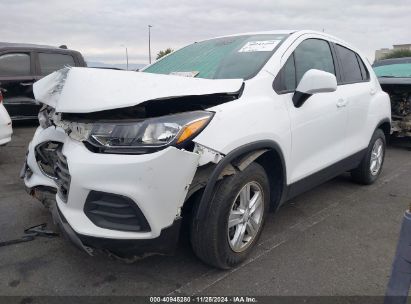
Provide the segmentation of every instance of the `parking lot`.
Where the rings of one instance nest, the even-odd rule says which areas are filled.
[[[351,182],[348,174],[341,176],[294,199],[281,208],[277,214],[268,218],[260,243],[247,262],[230,271],[215,270],[201,263],[194,255],[186,238],[182,238],[175,256],[152,256],[132,264],[111,260],[104,256],[90,257],[75,248],[63,238],[38,238],[33,241],[0,248],[0,294],[7,295],[185,295],[207,294],[212,295],[383,295],[387,284],[403,213],[411,201],[411,151],[401,142],[389,146],[382,177],[373,186],[360,186]],[[15,126],[13,140],[8,146],[0,148],[0,242],[21,237],[25,228],[46,222],[54,229],[50,215],[39,202],[27,195],[18,176],[25,154],[26,147],[34,132],[35,126],[27,125]]]

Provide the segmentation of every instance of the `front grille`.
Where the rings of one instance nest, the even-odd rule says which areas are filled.
[[[90,220],[97,226],[104,228],[116,230],[145,232],[150,231],[150,227],[145,217],[134,201],[127,197],[115,194],[95,191],[91,191],[88,196],[85,203],[84,208],[85,213]]]
[[[71,178],[69,171],[67,162],[66,157],[62,154],[63,143],[59,142],[52,141],[48,141],[40,144],[35,147],[35,157],[38,165],[43,174],[52,179],[56,182],[58,189],[57,193],[61,199],[65,202],[67,202]]]
[[[55,179],[57,178],[55,171],[55,167],[57,162],[57,150],[61,150],[63,144],[59,142],[51,141],[47,141],[49,142],[44,142],[40,144],[35,147],[35,155],[36,161],[39,167],[43,174],[50,178]]]
[[[67,202],[69,191],[71,179],[68,166],[66,157],[62,154],[62,149],[58,149],[57,151],[56,149],[57,160],[55,166],[55,170],[54,170],[56,178],[56,182],[58,186],[58,190],[57,193],[59,197],[64,201],[62,202]]]

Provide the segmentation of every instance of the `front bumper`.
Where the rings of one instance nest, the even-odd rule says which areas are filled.
[[[145,256],[155,253],[156,254],[169,254],[174,252],[178,239],[181,222],[181,218],[177,218],[171,226],[164,229],[163,230],[158,238],[144,240],[126,239],[121,239],[99,238],[78,234],[73,229],[67,221],[62,213],[55,204],[52,210],[53,218],[60,228],[64,236],[68,239],[79,249],[92,256],[101,252],[112,255],[119,258],[128,259],[136,257]]]
[[[70,228],[86,244],[92,243],[97,247],[104,245],[106,240],[121,240],[126,243],[131,240],[152,240],[161,237],[166,229],[173,226],[178,219],[190,184],[196,171],[199,158],[198,154],[169,147],[165,149],[151,154],[137,155],[120,155],[92,153],[81,143],[70,138],[61,129],[52,127],[45,129],[39,128],[29,146],[27,158],[27,167],[30,173],[25,175],[24,180],[27,187],[33,189],[40,187],[50,187],[57,188],[58,181],[44,175],[36,161],[34,149],[38,145],[46,141],[55,141],[63,143],[62,153],[66,158],[71,179],[66,203],[58,194],[56,197],[57,207]],[[150,231],[140,232],[110,229],[99,227],[89,219],[84,210],[86,199],[92,191],[110,193],[128,198],[134,202],[144,215],[150,227]],[[98,239],[99,246],[96,245],[96,239]]]

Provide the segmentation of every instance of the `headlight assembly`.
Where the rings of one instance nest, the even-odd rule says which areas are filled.
[[[52,110],[48,108],[45,106],[43,106],[40,110],[38,114],[38,118],[39,124],[44,130],[52,125],[50,118]]]
[[[82,139],[90,149],[90,145],[100,152],[111,153],[125,153],[132,154],[147,153],[158,150],[170,145],[181,146],[200,133],[209,122],[213,116],[213,112],[201,111],[195,111],[135,121],[105,122],[88,124],[71,123],[72,127],[69,135],[75,139]]]

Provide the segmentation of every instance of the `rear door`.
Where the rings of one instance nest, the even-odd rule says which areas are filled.
[[[34,65],[33,54],[31,51],[17,50],[15,51],[8,51],[0,53],[0,88],[3,94],[4,100],[4,105],[9,113],[10,117],[14,120],[23,119],[36,119],[39,107],[36,103],[34,99],[32,86],[36,78],[34,75]]]
[[[338,87],[344,97],[348,112],[347,139],[347,147],[351,155],[367,147],[370,139],[369,131],[369,127],[366,122],[372,97],[376,92],[376,88],[372,87],[369,73],[365,65],[360,56],[350,49],[338,44],[333,44],[340,64],[341,77],[338,81]]]

